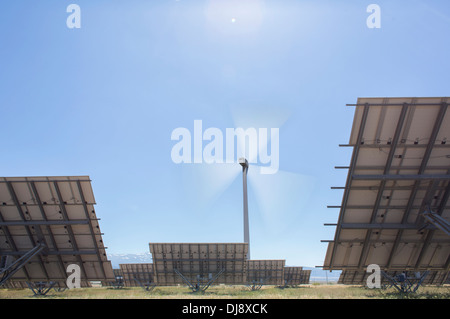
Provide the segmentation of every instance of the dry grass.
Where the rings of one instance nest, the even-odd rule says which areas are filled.
[[[404,295],[400,294],[393,288],[384,290],[378,289],[369,289],[355,286],[333,285],[308,285],[291,288],[282,289],[272,286],[266,286],[259,290],[253,291],[244,286],[220,286],[211,286],[205,293],[194,293],[186,287],[156,287],[152,292],[148,292],[140,288],[123,288],[119,289],[107,288],[86,288],[72,289],[59,292],[52,290],[45,296],[34,296],[31,290],[25,289],[0,289],[0,299],[27,299],[31,298],[60,299],[395,299],[399,298],[426,299],[450,299],[450,286],[436,287],[421,287],[416,293]]]

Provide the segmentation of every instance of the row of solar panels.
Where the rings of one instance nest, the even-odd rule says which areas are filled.
[[[300,267],[285,267],[285,260],[247,260],[248,244],[244,243],[157,243],[149,245],[154,263],[121,264],[119,269],[113,270],[109,261],[101,264],[97,264],[93,262],[82,262],[83,268],[91,270],[81,275],[81,287],[89,287],[92,281],[102,281],[104,285],[115,285],[120,277],[126,286],[149,285],[170,286],[183,284],[187,281],[194,283],[209,281],[215,276],[214,284],[226,284],[235,285],[255,283],[262,285],[296,285],[309,283],[310,270],[304,270]],[[27,287],[26,282],[53,281],[57,287],[65,287],[67,274],[62,272],[50,272],[54,269],[65,268],[56,261],[47,261],[43,264],[36,258],[29,262],[12,277],[12,281],[8,282],[4,287]],[[93,270],[102,268],[108,276],[103,276]],[[48,270],[45,278],[41,266]],[[64,260],[62,264],[67,265],[69,261]]]
[[[232,273],[225,271],[217,280],[214,284],[244,285],[256,282],[266,285],[296,285],[309,284],[311,270],[303,270],[302,267],[284,267],[284,260],[249,260],[247,263],[247,268],[241,271]],[[135,264],[120,264],[120,269],[113,269],[117,279],[122,279],[125,287],[136,287],[144,285],[153,284],[163,286],[172,286],[184,284],[182,278],[173,272],[157,272],[153,263],[137,263]],[[200,272],[198,270],[183,273],[187,276],[194,282],[198,280],[197,276],[203,276],[208,280],[213,273]]]

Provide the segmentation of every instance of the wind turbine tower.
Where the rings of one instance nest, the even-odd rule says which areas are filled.
[[[250,259],[250,248],[249,227],[248,208],[247,187],[247,174],[249,166],[248,161],[244,158],[239,158],[239,163],[242,167],[243,177],[243,199],[244,221],[244,242],[249,244],[248,245],[248,253],[247,258]]]

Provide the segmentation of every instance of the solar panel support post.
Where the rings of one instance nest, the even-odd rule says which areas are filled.
[[[0,269],[0,275],[2,276],[0,280],[0,286],[2,285],[10,278],[19,270],[32,258],[38,254],[47,246],[41,243],[31,249],[19,258],[10,264],[5,266],[4,268]]]
[[[212,276],[212,278],[202,287],[202,291],[204,292],[225,270],[225,268],[222,268],[216,275]]]
[[[32,292],[37,296],[45,296],[53,287],[56,283],[56,282],[49,281],[51,282],[46,282],[42,281],[33,283],[27,281],[26,283]]]
[[[177,269],[174,269],[175,273],[179,276],[180,276],[183,281],[188,285],[190,289],[194,292],[202,291],[202,292],[206,291],[213,282],[224,272],[225,272],[225,268],[222,268],[218,273],[211,277],[207,283],[203,284],[201,280],[202,279],[199,275],[197,278],[197,283],[194,284],[187,278]]]
[[[289,286],[292,281],[292,276],[287,276],[289,277],[285,277],[284,281],[284,285],[280,286],[279,288],[283,289]]]
[[[450,225],[447,220],[446,220],[431,210],[430,206],[428,206],[427,210],[421,214],[428,222],[435,226],[439,229],[446,233],[449,237],[450,235]]]
[[[408,276],[408,272],[404,272],[398,275],[392,276],[388,275],[385,271],[381,271],[382,276],[388,280],[391,284],[394,287],[401,293],[415,293],[422,284],[427,275],[428,275],[429,271],[426,271],[422,273],[417,272],[412,276]]]
[[[137,275],[136,274],[133,278],[133,279],[140,287],[146,291],[151,292],[156,287],[156,283],[151,280],[144,281],[144,280],[139,279]]]
[[[247,284],[247,285],[252,291],[259,290],[261,289],[265,282],[266,282],[271,279],[272,276],[268,275],[270,276],[268,276],[264,278],[259,278],[254,280]]]
[[[124,282],[123,277],[119,276],[117,276],[114,281],[110,281],[110,285],[115,289],[120,289],[124,287]]]
[[[250,259],[250,247],[249,228],[248,207],[247,185],[247,174],[249,166],[248,162],[245,158],[241,158],[240,157],[239,162],[242,167],[243,177],[243,199],[244,221],[244,243],[248,243],[248,251],[247,258]]]
[[[143,282],[139,279],[137,277],[133,277],[134,281],[142,288],[146,291],[149,292],[150,292],[156,287],[156,283],[155,283],[151,281]]]

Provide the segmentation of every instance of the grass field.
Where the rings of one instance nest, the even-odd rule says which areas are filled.
[[[450,299],[450,286],[445,286],[437,287],[433,286],[425,287],[420,287],[416,293],[404,294],[400,294],[393,288],[385,289],[370,289],[356,286],[336,285],[310,285],[300,286],[296,288],[288,288],[282,289],[272,286],[266,286],[259,290],[253,291],[244,286],[213,286],[203,293],[194,293],[186,287],[156,287],[152,292],[148,292],[139,287],[115,289],[111,288],[88,288],[70,289],[60,292],[52,290],[45,296],[34,296],[31,290],[27,289],[0,289],[0,299],[27,299],[31,298],[58,299],[203,299],[322,299],[396,299],[400,298],[405,299]]]

